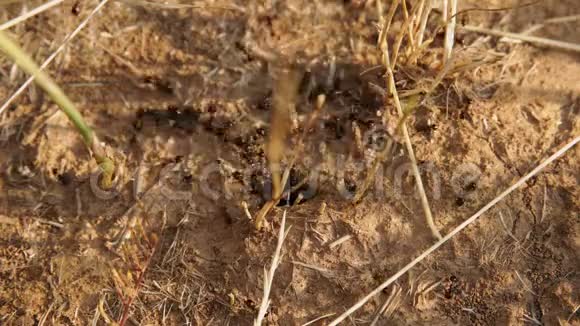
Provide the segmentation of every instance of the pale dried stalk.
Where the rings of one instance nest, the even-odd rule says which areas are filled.
[[[331,316],[335,315],[335,313],[332,313],[328,314],[318,317],[303,324],[301,325],[303,326],[307,326],[316,323],[318,321]]]
[[[325,96],[320,94],[317,98],[316,106],[314,110],[311,114],[304,130],[304,131],[298,141],[298,143],[291,160],[282,174],[281,181],[279,181],[280,187],[285,186],[287,183],[292,168],[304,149],[304,142],[309,130],[314,126],[314,123],[317,119],[325,103]],[[273,190],[273,198],[264,204],[263,206],[257,214],[255,220],[255,225],[256,229],[261,229],[261,228],[266,216],[269,212],[279,201],[282,197],[297,190],[307,182],[307,177],[301,181],[301,182],[290,189],[290,191],[283,191],[283,187],[282,189],[275,198],[276,191]],[[272,178],[274,179],[274,173],[272,173]]]
[[[370,325],[371,326],[376,326],[381,317],[384,315],[387,310],[394,300],[396,296],[400,294],[401,290],[401,288],[396,285],[391,289],[391,292],[387,299],[386,298],[383,304],[378,310]]]
[[[475,26],[466,25],[460,27],[462,30],[496,36],[519,40],[530,43],[538,45],[577,52],[580,52],[580,44],[577,44],[554,40],[546,38],[532,36],[489,29],[484,28]]]
[[[529,35],[549,25],[555,24],[559,24],[572,22],[580,20],[580,15],[574,15],[570,16],[564,16],[551,18],[546,20],[542,22],[531,26],[524,31],[519,34],[521,35]],[[507,37],[501,37],[500,42],[504,41],[511,38]],[[520,40],[515,40],[518,41]]]
[[[87,25],[90,20],[109,0],[102,0],[85,19],[78,25],[76,29],[71,32],[63,41],[53,54],[46,59],[40,67],[41,71],[45,69],[56,57],[59,53],[63,51],[66,45]],[[26,81],[0,108],[0,115],[4,112],[17,97],[34,81],[34,76],[30,76]]]
[[[426,25],[428,21],[429,15],[432,9],[432,0],[427,0],[425,6],[426,6],[421,17],[419,28],[417,35],[417,46],[419,47],[423,44],[425,29],[426,29]]]
[[[580,140],[580,136],[574,139],[548,158],[527,174],[492,200],[477,212],[454,229],[444,237],[426,250],[420,255],[372,291],[367,295],[361,299],[345,312],[330,323],[329,326],[335,326],[345,319],[365,304],[369,300],[394,282],[412,268],[419,263],[461,231],[474,222],[482,215],[511,193],[536,175],[548,165],[561,156],[577,144]]]
[[[65,0],[52,0],[31,10],[26,13],[4,23],[0,25],[0,31],[10,28],[28,19],[49,9],[63,2]]]
[[[393,49],[391,63],[391,69],[394,69],[396,65],[397,60],[399,51],[402,44],[402,42],[407,30],[410,25],[414,20],[417,14],[418,6],[417,6],[412,10],[411,14],[407,20],[406,18],[398,34],[394,44]]]
[[[450,11],[451,9],[450,16],[451,18],[449,22],[447,22],[445,34],[444,53],[443,59],[444,65],[448,62],[451,57],[454,43],[455,30],[456,26],[457,0],[449,0],[450,6]]]
[[[91,127],[85,121],[83,117],[72,102],[50,76],[42,71],[27,53],[1,31],[0,32],[0,51],[6,54],[21,69],[32,76],[35,80],[39,87],[43,89],[50,98],[55,102],[76,128],[79,133],[83,138],[85,144],[91,153],[93,157],[103,172],[101,181],[101,185],[108,189],[112,186],[112,180],[115,169],[115,165],[112,159],[108,156],[105,148],[99,141]]]
[[[411,20],[409,26],[408,24],[408,29],[409,41],[411,48],[414,49],[415,45],[413,32],[415,17],[416,16],[412,17],[411,16]],[[410,18],[408,13],[407,5],[406,4],[406,0],[403,0],[402,3],[403,12],[404,16],[404,19],[407,20]],[[420,0],[417,11],[416,10],[417,16],[420,16],[423,9],[425,0]]]
[[[273,109],[271,117],[270,129],[268,141],[265,150],[270,170],[272,182],[272,199],[281,195],[283,190],[280,173],[281,169],[281,162],[287,149],[286,143],[291,127],[291,113],[295,111],[295,104],[300,80],[299,74],[295,69],[283,70],[278,77],[273,98]]]
[[[386,42],[386,37],[390,28],[394,14],[397,8],[400,1],[401,0],[393,0],[386,17],[386,19],[384,19],[382,28],[378,38],[377,44],[381,45],[382,44]],[[380,11],[379,13],[380,17],[382,14]]]
[[[401,127],[408,155],[411,162],[413,175],[414,175],[423,210],[424,212],[427,223],[434,237],[441,240],[441,236],[434,223],[428,200],[425,191],[419,169],[416,160],[406,123],[404,120],[405,116],[400,102],[395,84],[395,81],[391,65],[389,61],[389,54],[386,42],[380,46],[383,54],[384,65],[387,70],[387,83],[390,88],[390,91],[393,97],[398,114],[402,120]]]
[[[275,272],[280,263],[281,253],[282,246],[285,238],[290,230],[290,228],[285,232],[286,213],[286,209],[283,214],[279,231],[277,244],[272,260],[271,265],[268,271],[264,266],[264,284],[263,295],[259,310],[258,315],[254,322],[254,326],[259,326],[261,325],[266,314],[270,303],[270,299],[269,298]]]

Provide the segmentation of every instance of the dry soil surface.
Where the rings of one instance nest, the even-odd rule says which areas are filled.
[[[425,223],[401,137],[397,133],[398,118],[391,98],[386,96],[384,73],[376,45],[379,19],[375,1],[325,1],[315,0],[206,2],[195,8],[167,8],[135,0],[109,1],[48,69],[107,145],[115,151],[120,167],[117,192],[105,192],[94,185],[95,165],[77,133],[52,102],[35,86],[30,87],[0,116],[0,325],[105,325],[128,317],[127,325],[251,325],[262,299],[264,267],[270,265],[283,210],[287,211],[288,234],[272,289],[267,325],[300,325],[324,315],[315,325],[325,325],[435,242]],[[446,234],[557,149],[580,134],[580,55],[458,30],[455,51],[458,65],[406,120],[438,230]],[[388,306],[376,325],[580,325],[580,233],[579,150],[576,146],[356,312],[345,324],[368,325],[384,302]],[[308,176],[308,182],[269,214],[264,229],[256,231],[252,220],[268,198],[270,177],[264,152],[281,69],[292,65],[302,75],[287,153],[297,146],[297,140],[305,131],[304,152],[298,158],[289,182],[295,185]],[[66,2],[8,31],[41,63],[97,4],[94,0]],[[580,2],[573,0],[547,0],[517,9],[500,11],[470,11],[460,15],[459,22],[520,33],[550,18],[580,14]],[[425,34],[432,42],[416,62],[407,62],[410,53],[404,42],[395,76],[400,93],[431,83],[439,73],[444,31],[437,28],[442,17],[437,1]],[[0,98],[3,102],[27,77],[6,58],[0,57]],[[533,35],[580,44],[579,21],[546,25]],[[393,144],[361,202],[353,203],[352,196],[363,187],[380,145],[389,140]],[[517,6],[525,1],[460,1],[459,9]],[[19,2],[0,0],[0,22],[18,15],[24,6]],[[326,103],[311,129],[304,130],[318,94],[326,94]],[[405,17],[398,10],[388,39],[392,45]],[[275,62],[267,61],[269,52],[279,55]],[[41,2],[26,1],[28,9]],[[409,11],[420,1],[410,1]]]

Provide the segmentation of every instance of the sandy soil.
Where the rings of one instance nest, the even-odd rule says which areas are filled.
[[[261,301],[264,266],[270,265],[282,212],[286,208],[290,229],[273,285],[267,325],[301,325],[322,315],[339,314],[435,242],[425,223],[400,136],[396,134],[398,120],[391,99],[385,99],[384,72],[376,46],[378,16],[375,6],[359,1],[236,1],[192,9],[166,9],[131,1],[109,2],[48,69],[106,143],[115,149],[122,166],[117,193],[106,193],[91,185],[96,167],[68,119],[33,85],[0,118],[0,325],[106,325],[128,314],[128,325],[251,325]],[[417,158],[421,165],[436,226],[444,235],[564,144],[580,134],[580,58],[577,54],[458,31],[455,55],[464,66],[446,77],[433,93],[407,120]],[[579,151],[577,146],[363,307],[345,324],[368,325],[386,299],[391,301],[377,325],[580,325],[580,230]],[[299,204],[293,194],[290,207],[276,207],[268,216],[265,228],[257,232],[243,207],[254,217],[268,198],[269,176],[264,151],[278,66],[291,63],[303,74],[289,148],[295,147],[319,93],[327,95],[326,105],[308,136],[292,177],[292,185],[311,175]],[[94,7],[97,1],[68,1],[10,30],[10,34],[41,62]],[[549,1],[509,11],[471,11],[460,16],[459,22],[519,32],[548,18],[579,14],[580,3],[573,0]],[[434,11],[427,30],[434,43],[415,63],[405,63],[407,51],[395,73],[400,92],[429,84],[438,74],[444,31],[436,29],[441,11]],[[384,135],[395,144],[363,199],[355,205],[351,197],[362,185],[376,155],[377,135]],[[0,60],[0,99],[5,99],[27,78],[3,56]],[[549,25],[533,34],[580,44],[580,22]],[[460,1],[460,8],[498,8],[526,2]],[[20,14],[23,5],[1,3],[0,22]],[[256,49],[280,53],[283,59],[272,65]],[[390,41],[401,27],[402,14],[397,12]],[[329,323],[331,315],[314,325]]]

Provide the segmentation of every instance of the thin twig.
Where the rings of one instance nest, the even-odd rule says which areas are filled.
[[[0,25],[0,31],[10,28],[28,19],[49,9],[63,2],[65,0],[52,0],[31,10],[26,13],[4,23]]]
[[[511,193],[537,174],[548,165],[561,156],[577,144],[580,140],[580,136],[574,139],[548,158],[527,174],[505,190],[477,212],[454,229],[444,237],[426,250],[420,255],[384,282],[382,284],[360,300],[345,312],[330,323],[329,326],[335,326],[361,307],[369,300],[387,287],[412,268],[423,260],[458,233],[478,219],[482,215]]]
[[[78,25],[76,29],[71,32],[63,41],[60,46],[56,49],[54,53],[49,56],[40,67],[41,71],[45,69],[56,57],[75,36],[87,25],[90,20],[109,0],[104,0],[99,3],[87,17],[87,18]],[[35,77],[31,75],[26,81],[0,108],[0,116],[4,112],[17,97],[34,81]]]
[[[576,44],[545,38],[520,34],[489,29],[486,28],[468,25],[460,26],[460,29],[467,31],[490,35],[502,37],[506,37],[512,39],[519,40],[537,45],[538,45],[577,52],[580,52],[580,44]]]

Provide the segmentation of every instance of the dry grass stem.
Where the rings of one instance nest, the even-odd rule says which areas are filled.
[[[503,218],[503,214],[500,212],[499,211],[499,216],[501,223],[504,228],[505,232],[517,243],[519,243],[519,241],[515,236],[509,229]]]
[[[316,318],[303,324],[301,325],[303,326],[307,326],[316,323],[318,321],[332,316],[336,314],[334,313],[330,313]]]
[[[271,120],[269,136],[266,146],[266,153],[272,178],[272,198],[278,197],[282,192],[283,187],[280,176],[281,166],[281,162],[287,149],[287,138],[291,128],[291,113],[294,113],[300,79],[300,74],[294,69],[283,70],[276,82],[273,101],[273,111],[271,116]]]
[[[358,188],[354,197],[353,198],[353,203],[359,203],[375,180],[375,177],[378,171],[381,167],[381,163],[385,160],[388,154],[392,153],[394,142],[390,138],[386,140],[385,148],[377,154],[374,159],[371,167],[367,173],[364,183]]]
[[[261,325],[266,314],[270,303],[270,294],[273,282],[275,272],[278,267],[280,263],[281,255],[281,251],[284,240],[291,228],[291,227],[285,230],[286,214],[286,209],[283,214],[279,231],[277,244],[272,260],[271,265],[268,271],[264,266],[264,282],[263,295],[259,310],[258,315],[254,322],[254,326],[258,326]]]
[[[566,321],[566,322],[570,322],[570,321],[576,314],[580,308],[580,305],[577,305],[573,311],[568,317]]]
[[[352,235],[346,235],[341,237],[329,244],[329,248],[332,249],[351,239],[352,237]]]
[[[445,33],[444,52],[443,61],[445,66],[450,59],[452,54],[454,42],[456,25],[457,1],[459,0],[448,0],[449,2],[450,16],[451,18],[449,22],[445,22],[447,23]],[[448,1],[444,0],[442,1]]]
[[[106,245],[109,249],[118,250],[124,244],[126,240],[130,238],[138,221],[139,215],[145,208],[143,197],[144,199],[151,193],[157,190],[162,184],[158,181],[145,190],[143,189],[142,174],[140,170],[139,170],[135,178],[135,191],[137,195],[136,200],[125,212],[120,218],[127,218],[121,230],[113,237],[111,241],[107,241]]]
[[[547,195],[547,189],[546,185],[544,185],[543,192],[543,201],[541,213],[540,223],[542,223],[543,222],[546,215],[546,211]]]
[[[552,24],[568,23],[571,22],[580,21],[580,13],[579,15],[575,15],[556,17],[545,20],[541,25]]]
[[[428,21],[429,15],[432,9],[432,0],[427,0],[425,6],[426,6],[422,14],[419,25],[419,29],[416,36],[417,40],[417,46],[419,47],[423,45],[424,36],[426,27]]]
[[[279,201],[284,195],[292,193],[301,187],[307,182],[307,178],[305,178],[287,192],[283,192],[283,185],[286,185],[292,168],[296,161],[300,156],[304,149],[304,141],[309,131],[314,125],[325,103],[325,95],[318,95],[315,108],[310,116],[302,134],[299,139],[291,160],[280,179],[279,172],[281,164],[273,162],[274,166],[271,165],[271,171],[277,168],[278,174],[276,175],[272,171],[272,182],[274,186],[274,180],[278,180],[280,189],[276,192],[273,187],[272,199],[265,203],[264,205],[256,215],[255,224],[256,229],[261,229],[266,216],[270,211]],[[276,142],[285,145],[285,139],[281,139]],[[279,153],[273,153],[274,160]],[[268,142],[267,147],[274,146]],[[281,137],[279,135],[275,137]],[[273,148],[275,152],[277,150]]]
[[[396,38],[395,42],[393,46],[392,54],[392,58],[390,60],[391,64],[390,68],[393,69],[395,68],[397,63],[399,51],[403,41],[404,37],[407,33],[408,27],[414,20],[416,16],[419,7],[417,6],[413,9],[409,18],[405,20]],[[382,43],[379,43],[379,46],[382,46]],[[388,48],[385,52],[388,53]]]
[[[531,26],[521,33],[521,35],[529,35],[549,25],[554,24],[559,24],[572,22],[580,20],[580,15],[574,15],[570,16],[565,16],[548,19],[542,22]],[[522,41],[510,39],[509,37],[501,37],[500,42],[507,41],[516,42],[520,42]]]
[[[164,9],[210,9],[219,10],[236,11],[241,13],[245,13],[247,11],[243,8],[232,4],[226,5],[211,5],[203,4],[203,2],[198,2],[198,4],[178,4],[162,3],[150,1],[138,0],[119,0],[121,2],[131,5],[154,7]]]
[[[534,325],[541,326],[544,324],[538,320],[538,319],[533,316],[530,316],[524,313],[522,319],[523,321]]]
[[[300,262],[298,261],[292,261],[292,264],[304,267],[310,269],[315,270],[322,273],[326,274],[330,274],[332,272],[327,269],[317,266]]]
[[[547,166],[564,154],[573,147],[580,141],[580,135],[568,143],[527,174],[505,190],[501,194],[497,196],[477,212],[458,226],[436,243],[430,247],[415,259],[405,266],[375,289],[366,296],[361,299],[345,312],[330,323],[329,326],[335,326],[345,319],[365,304],[369,300],[379,293],[416,265],[422,261],[432,253],[458,233],[478,219],[482,215],[494,206],[512,192],[521,186],[537,174]]]
[[[309,116],[308,120],[304,128],[303,132],[298,140],[296,148],[294,151],[293,156],[288,168],[286,170],[288,172],[302,154],[304,150],[304,144],[307,136],[311,129],[315,126],[315,122],[317,121],[326,101],[326,95],[322,94],[317,96],[317,97],[314,109]]]
[[[515,274],[516,276],[522,284],[525,290],[530,293],[534,295],[534,296],[538,296],[537,295],[531,288],[523,279],[520,275],[518,271],[516,269]]]
[[[398,297],[402,291],[400,287],[396,285],[394,285],[389,295],[382,305],[379,308],[376,313],[375,316],[370,324],[370,326],[374,326],[378,324],[378,322],[383,315],[386,315],[387,311],[392,311],[391,306],[394,302],[395,297]]]
[[[60,229],[64,228],[64,225],[61,223],[56,222],[44,219],[43,218],[33,217],[33,219],[39,222],[39,223],[49,225],[53,227],[60,228]]]
[[[385,43],[388,32],[389,32],[393,17],[400,1],[401,0],[394,0],[392,2],[386,17],[383,21],[383,25],[378,38],[378,43],[379,45]],[[382,12],[379,12],[379,16],[382,17]]]
[[[410,23],[408,24],[407,31],[409,39],[409,43],[412,50],[415,48],[414,36],[413,32],[415,20],[416,17],[420,17],[424,6],[425,0],[420,0],[419,4],[417,7],[416,16],[414,16],[410,19]],[[409,15],[407,7],[407,2],[408,1],[404,0],[402,2],[402,6],[404,18],[405,20],[409,20]]]
[[[28,19],[49,9],[63,2],[65,0],[52,0],[31,10],[26,13],[8,21],[0,25],[0,31],[10,28]]]
[[[52,310],[55,303],[53,301],[49,306],[47,310],[42,316],[38,324],[36,325],[40,326],[43,326]]]
[[[558,49],[571,51],[576,52],[580,52],[580,44],[576,44],[545,38],[526,35],[521,33],[520,34],[516,33],[507,32],[480,27],[468,25],[460,26],[460,29],[467,31],[496,36],[501,37],[505,37],[510,39],[519,40],[536,45],[544,46]]]
[[[103,188],[108,189],[112,187],[115,164],[108,155],[104,145],[99,140],[92,129],[85,121],[83,117],[72,102],[50,76],[39,68],[32,58],[15,42],[5,35],[4,32],[0,31],[0,51],[4,52],[22,70],[31,75],[38,85],[58,106],[76,128],[78,132],[82,137],[86,146],[99,166],[102,172],[100,183]]]
[[[276,203],[274,199],[267,201],[258,212],[256,215],[254,224],[256,229],[261,229],[265,220],[266,216],[275,205]]]
[[[425,217],[429,227],[434,237],[441,240],[441,235],[435,226],[432,215],[419,170],[406,124],[404,120],[402,120],[401,127],[407,152],[412,165],[412,169],[415,179]],[[383,52],[384,65],[387,70],[387,85],[390,86],[390,91],[393,97],[400,119],[404,119],[405,115],[400,102],[395,84],[394,76],[389,59],[388,46],[384,44],[380,46]]]
[[[241,205],[248,220],[252,221],[253,219],[253,218],[249,210],[249,207],[246,201],[243,201],[242,200]]]
[[[104,0],[99,3],[87,17],[66,37],[61,44],[43,63],[40,67],[41,71],[45,69],[56,57],[60,53],[61,53],[69,42],[86,26],[93,16],[97,14],[101,9],[109,0]],[[13,95],[8,98],[5,102],[0,108],[0,116],[4,112],[17,97],[34,81],[35,77],[33,75],[27,79]]]

